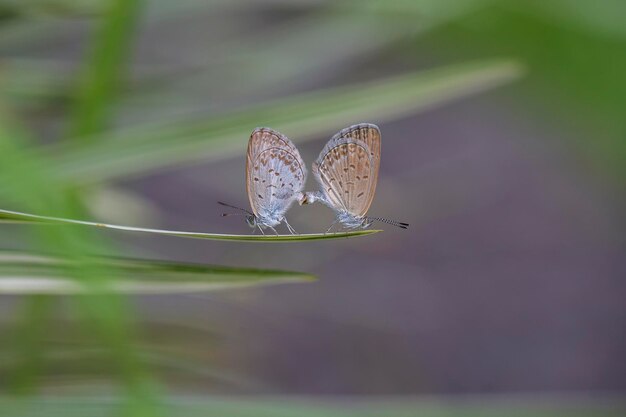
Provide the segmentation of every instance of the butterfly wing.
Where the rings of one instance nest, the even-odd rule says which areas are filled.
[[[365,200],[353,203],[361,209],[357,212],[350,212],[359,216],[365,215],[373,200],[376,188],[381,156],[381,133],[379,128],[375,124],[365,123],[360,123],[344,129],[337,133],[334,137],[338,138],[350,138],[364,142],[369,150],[371,171],[370,175],[362,171],[363,175],[358,175],[362,178],[357,181],[357,189],[355,189],[355,196],[358,196],[363,191]],[[364,177],[368,177],[367,181],[363,181]]]
[[[381,134],[380,129],[376,125],[368,123],[361,123],[349,127],[342,130],[334,136],[338,138],[351,138],[363,141],[368,146],[373,165],[373,191],[375,191],[380,164],[381,150]]]
[[[332,137],[326,145],[313,165],[313,171],[329,204],[339,210],[344,210],[358,217],[364,216],[371,205],[375,192],[380,161],[381,136],[378,127],[372,124],[357,124],[342,130]]]
[[[289,207],[302,191],[306,178],[306,168],[296,147],[287,137],[269,128],[256,128],[252,133],[248,145],[246,167],[246,178],[247,192],[252,210],[257,217],[261,218],[274,217],[278,218],[282,217]]]

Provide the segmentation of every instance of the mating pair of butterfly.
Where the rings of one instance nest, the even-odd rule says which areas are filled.
[[[321,202],[335,211],[337,216],[327,233],[338,223],[349,230],[369,227],[375,220],[406,229],[409,224],[366,215],[374,197],[380,163],[381,137],[379,128],[374,124],[360,123],[341,130],[330,139],[312,166],[313,173],[321,189],[315,192],[303,192],[307,171],[304,163],[295,145],[285,136],[269,128],[257,128],[252,132],[248,145],[246,167],[246,185],[252,212],[221,202],[219,204],[243,211],[247,222],[253,228],[259,227],[263,234],[263,229],[268,228],[277,233],[274,227],[284,222],[291,234],[297,233],[286,220],[285,213],[296,200],[301,205]],[[226,213],[222,216],[227,216],[235,213]]]

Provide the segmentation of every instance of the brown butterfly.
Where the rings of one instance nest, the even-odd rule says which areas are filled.
[[[264,228],[268,228],[277,233],[274,227],[284,222],[291,234],[297,233],[286,220],[285,214],[292,204],[303,197],[302,191],[307,174],[305,165],[296,147],[287,137],[276,131],[269,128],[255,128],[250,137],[248,145],[246,165],[246,188],[252,212],[221,202],[219,204],[240,210],[246,213],[246,221],[253,228],[259,227],[262,233]]]
[[[337,213],[336,219],[328,231],[338,222],[348,229],[367,228],[375,221],[379,221],[406,229],[409,224],[376,217],[368,217],[366,214],[373,200],[375,193],[380,163],[381,145],[381,136],[379,128],[375,124],[363,123],[351,126],[340,131],[332,137],[326,145],[313,165],[313,173],[321,189],[320,191],[305,193],[299,201],[300,205],[309,204],[319,201],[331,208]]]

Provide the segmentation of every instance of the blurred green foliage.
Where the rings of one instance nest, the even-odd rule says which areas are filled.
[[[33,249],[56,254],[71,262],[63,265],[66,275],[92,294],[87,297],[78,297],[75,304],[78,311],[93,327],[96,336],[108,347],[117,367],[117,371],[128,389],[129,408],[131,415],[149,415],[155,404],[152,385],[143,367],[138,361],[132,345],[131,317],[123,300],[109,290],[111,284],[118,276],[118,271],[109,265],[97,264],[89,260],[92,253],[107,252],[105,243],[88,229],[73,227],[45,227],[33,229]],[[5,202],[10,202],[32,210],[74,216],[81,212],[79,205],[68,187],[56,182],[46,172],[45,164],[27,146],[28,140],[4,118],[0,122],[0,172],[4,180],[0,195]],[[30,392],[34,386],[33,379],[36,375],[36,370],[40,364],[38,350],[43,349],[36,337],[40,333],[50,302],[44,297],[37,297],[30,300],[24,324],[26,328],[20,334],[30,336],[16,338],[18,345],[15,350],[17,356],[14,387],[17,392]]]
[[[73,101],[73,116],[69,118],[72,122],[70,138],[81,138],[102,130],[105,126],[112,103],[117,97],[123,75],[127,65],[129,51],[132,46],[131,36],[135,29],[137,16],[139,12],[140,0],[115,0],[110,2],[102,19],[103,24],[93,42],[89,55],[85,60],[85,65],[81,79],[78,85],[78,90]]]
[[[117,269],[125,278],[119,278],[110,283],[106,291],[111,290],[117,293],[163,293],[217,290],[242,287],[253,285],[311,281],[315,278],[309,274],[287,271],[201,265],[166,262],[155,260],[142,260],[106,257],[92,259],[91,264]],[[68,274],[67,270],[72,267],[73,260],[13,252],[0,253],[0,294],[69,294],[89,292],[89,289],[76,283]],[[39,306],[32,311],[38,318],[38,322],[42,319]]]
[[[420,48],[435,44],[447,51],[447,59],[472,58],[482,55],[504,54],[517,57],[527,65],[528,77],[517,86],[518,93],[529,105],[524,109],[535,109],[534,116],[545,121],[546,125],[557,125],[568,132],[573,146],[584,161],[598,174],[621,181],[626,174],[626,120],[623,116],[623,109],[626,102],[626,27],[623,23],[626,16],[626,3],[618,0],[591,2],[580,0],[558,0],[554,1],[505,1],[493,3],[431,33],[428,39],[418,39],[415,47]]]
[[[230,156],[245,148],[248,135],[261,121],[283,132],[298,132],[291,136],[296,143],[338,130],[350,121],[366,120],[374,117],[378,120],[392,119],[428,109],[434,106],[508,82],[520,76],[523,71],[516,62],[504,60],[500,61],[486,60],[410,74],[357,86],[341,87],[327,91],[318,91],[300,96],[286,98],[276,103],[268,103],[249,109],[204,120],[170,120],[166,123],[135,127],[98,136],[95,145],[72,149],[64,145],[44,151],[52,155],[51,170],[56,171],[63,180],[81,183],[97,183],[122,177],[145,175],[155,169],[200,160],[215,160]]]

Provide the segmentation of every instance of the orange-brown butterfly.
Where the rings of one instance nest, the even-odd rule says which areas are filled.
[[[310,204],[319,201],[331,208],[337,213],[336,219],[328,231],[338,222],[348,229],[367,228],[375,221],[379,221],[406,229],[409,224],[376,217],[368,217],[366,214],[373,200],[375,193],[380,163],[381,147],[381,134],[379,129],[375,124],[362,123],[351,126],[340,131],[331,138],[321,152],[318,158],[313,164],[313,173],[321,189],[320,191],[305,193],[299,201],[300,204]]]
[[[285,214],[294,201],[300,200],[303,196],[302,192],[307,174],[305,165],[296,147],[287,137],[276,131],[269,128],[255,128],[249,139],[246,164],[246,188],[252,211],[253,212],[221,202],[219,204],[240,210],[245,213],[247,223],[254,228],[259,227],[262,233],[264,228],[268,228],[277,233],[274,227],[284,222],[291,234],[297,233],[286,220]]]

